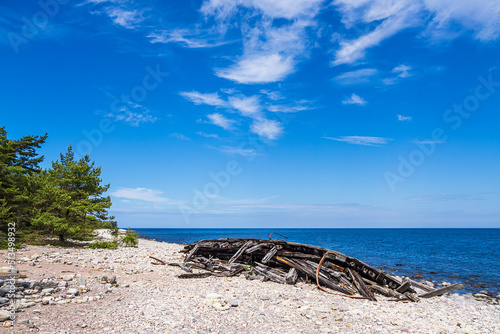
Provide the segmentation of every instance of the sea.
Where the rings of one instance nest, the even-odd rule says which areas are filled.
[[[272,232],[273,238],[313,245],[335,250],[358,259],[379,269],[410,277],[419,274],[426,280],[439,283],[444,282],[456,283],[460,282],[464,284],[464,289],[456,291],[460,293],[474,293],[482,290],[486,290],[495,294],[500,294],[500,229],[441,229],[437,228],[421,229],[353,229],[349,228],[337,229],[232,229],[222,228],[218,229],[172,228],[143,228],[134,230],[138,232],[140,237],[172,243],[188,244],[198,240],[222,238],[251,238],[268,239]]]

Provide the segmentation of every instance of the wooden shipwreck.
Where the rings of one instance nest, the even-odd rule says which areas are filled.
[[[190,245],[185,246],[184,251],[186,255],[183,263],[168,263],[180,267],[187,272],[178,278],[199,278],[211,276],[224,276],[228,277],[243,274],[249,279],[269,280],[281,284],[294,284],[299,280],[316,284],[322,290],[330,293],[352,298],[376,300],[375,294],[386,296],[398,301],[411,301],[416,302],[421,298],[428,298],[438,296],[463,287],[460,283],[438,289],[426,285],[409,279],[403,280],[367,264],[357,259],[339,252],[315,246],[280,240],[272,240],[270,235],[270,240],[260,239],[231,239],[227,238],[197,241]],[[165,264],[162,260],[153,258],[159,264]],[[191,272],[193,268],[200,269],[195,273]]]

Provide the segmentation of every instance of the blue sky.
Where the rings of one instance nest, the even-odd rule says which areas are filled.
[[[112,212],[123,227],[500,227],[500,138],[498,129],[500,118],[500,3],[487,0],[402,0],[398,1],[246,0],[166,1],[144,0],[45,0],[39,1],[5,1],[0,4],[0,81],[1,121],[12,138],[28,134],[50,134],[42,150],[47,168],[71,144],[79,155],[89,154],[103,170],[103,181],[111,183]]]

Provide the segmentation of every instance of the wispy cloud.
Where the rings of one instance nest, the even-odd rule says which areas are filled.
[[[250,9],[254,9],[266,16],[272,18],[283,18],[291,20],[303,17],[308,17],[315,16],[320,9],[324,0],[295,0],[291,4],[289,0],[279,0],[269,1],[263,0],[231,1],[209,0],[204,2],[204,3],[200,11],[206,15],[213,15],[220,19],[226,19],[234,14],[238,5]]]
[[[396,66],[392,71],[392,73],[394,73],[398,75],[399,77],[404,78],[405,78],[411,75],[409,72],[412,68],[411,66],[407,66],[403,64]]]
[[[227,118],[223,115],[219,113],[215,113],[207,115],[208,120],[209,118],[209,123],[216,125],[223,128],[223,129],[230,130],[234,128],[235,121]]]
[[[313,106],[311,101],[304,100],[300,100],[293,103],[285,105],[269,105],[265,108],[270,111],[272,112],[289,113],[296,113],[296,112],[314,109],[316,108]]]
[[[361,97],[356,94],[353,93],[350,97],[346,97],[342,102],[342,104],[347,105],[359,105],[363,106],[367,104],[367,102]]]
[[[200,131],[195,133],[203,137],[208,138],[212,138],[217,139],[220,137],[216,134],[207,133]]]
[[[274,140],[281,136],[283,132],[283,127],[281,123],[277,121],[265,119],[257,119],[252,122],[251,128],[251,132],[252,132],[260,136],[269,140]]]
[[[122,8],[108,8],[105,12],[112,20],[114,24],[121,26],[127,29],[132,29],[136,28],[138,24],[144,20],[143,15],[143,11],[135,10],[129,10]]]
[[[277,54],[272,54],[270,55],[257,55],[245,57],[229,68],[216,70],[216,75],[239,83],[248,84],[270,83],[271,82],[282,81],[287,76],[295,70],[293,60],[291,57],[287,57]]]
[[[231,41],[225,41],[221,35],[212,30],[188,29],[175,29],[170,31],[166,30],[153,31],[146,36],[152,44],[159,43],[175,43],[188,48],[208,48],[215,47],[231,43]]]
[[[214,148],[221,152],[230,155],[239,155],[245,157],[252,157],[260,154],[254,149],[248,149],[240,147],[222,146],[223,147]]]
[[[257,117],[261,117],[261,108],[260,101],[258,96],[251,96],[249,97],[241,95],[242,96],[232,96],[228,98],[229,105],[233,108],[240,112],[242,116],[250,117],[253,118]]]
[[[342,136],[337,138],[331,137],[323,137],[323,138],[336,141],[343,142],[351,144],[367,146],[382,146],[386,144],[393,139],[389,138],[380,137],[360,136]]]
[[[139,27],[139,24],[145,20],[144,13],[150,9],[145,8],[141,9],[135,8],[135,4],[131,1],[115,0],[87,0],[87,1],[80,3],[79,6],[91,5],[92,9],[89,14],[98,15],[104,15],[110,18],[113,23],[114,24],[127,29],[134,29]]]
[[[265,94],[269,99],[275,101],[285,99],[281,92],[275,91],[271,91],[262,89],[260,92],[261,94]]]
[[[352,64],[364,58],[368,49],[379,45],[387,39],[406,29],[414,27],[422,27],[425,31],[424,35],[429,36],[435,40],[451,39],[461,35],[464,31],[469,30],[474,32],[474,38],[484,42],[497,39],[500,35],[500,2],[486,0],[470,1],[442,0],[407,0],[393,1],[379,0],[367,1],[335,0],[333,3],[342,17],[342,22],[348,30],[356,26],[357,31],[366,31],[353,40],[340,36],[339,47],[336,51],[332,65]]]
[[[372,77],[378,74],[378,70],[371,68],[362,69],[346,72],[342,74],[335,77],[334,80],[341,84],[346,85],[351,85],[363,83],[368,83]]]
[[[210,105],[212,106],[223,107],[228,105],[226,101],[222,100],[218,94],[216,93],[202,93],[194,91],[190,92],[181,92],[180,95],[197,105],[204,104]]]
[[[187,141],[189,140],[189,138],[183,134],[179,133],[171,133],[170,136],[176,138],[180,140]]]
[[[397,115],[398,120],[401,121],[410,121],[412,120],[412,116],[409,116]]]
[[[220,22],[225,22],[224,29],[231,27],[234,23],[229,20],[233,17],[240,25],[243,44],[243,53],[237,57],[234,64],[226,68],[219,68],[215,70],[216,75],[243,84],[256,84],[282,81],[292,73],[296,71],[297,64],[303,59],[307,57],[309,47],[311,44],[308,38],[307,28],[318,25],[314,17],[321,8],[322,0],[295,0],[293,6],[288,2],[280,0],[271,2],[258,0],[232,2],[228,1],[206,1],[201,10],[204,14],[214,17]],[[286,18],[291,20],[278,25],[272,23],[275,18]],[[296,8],[304,8],[299,13]]]
[[[163,192],[159,190],[143,188],[120,188],[110,193],[114,197],[130,199],[139,200],[147,202],[151,202],[160,203],[169,202],[169,199],[162,196]]]
[[[103,116],[107,117],[115,121],[122,121],[127,123],[134,127],[138,127],[141,123],[154,123],[158,118],[152,115],[151,114],[151,110],[143,105],[133,101],[125,99],[126,100],[122,100],[122,104],[118,105],[121,107],[115,112],[109,112]],[[103,91],[107,96],[114,100],[117,99],[114,95],[109,93],[110,92]],[[100,114],[103,111],[99,111]]]

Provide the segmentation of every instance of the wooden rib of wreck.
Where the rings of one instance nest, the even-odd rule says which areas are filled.
[[[417,282],[409,280],[403,281],[357,259],[338,252],[315,246],[280,240],[250,239],[236,239],[224,238],[198,241],[186,246],[183,251],[187,254],[184,261],[184,265],[176,264],[187,271],[185,266],[202,270],[202,272],[179,275],[179,278],[198,278],[212,276],[233,276],[243,273],[249,279],[258,279],[269,280],[282,284],[295,284],[299,279],[307,282],[316,283],[323,289],[328,288],[333,293],[355,298],[362,298],[376,301],[374,293],[403,301],[419,301],[414,287],[424,291],[421,298],[427,298],[440,295],[463,287],[460,283],[445,289],[434,289],[423,285]]]

